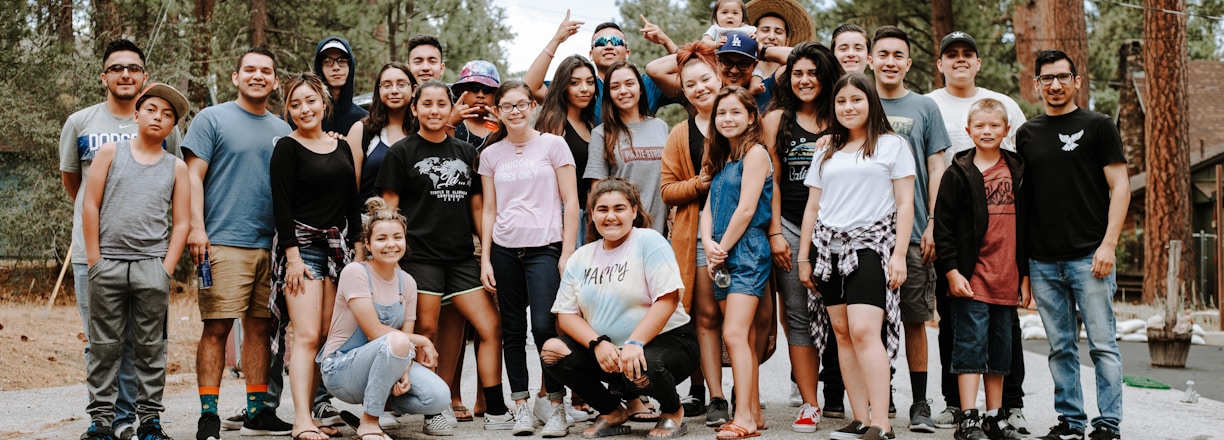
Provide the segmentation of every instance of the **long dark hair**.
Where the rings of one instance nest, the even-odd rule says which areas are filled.
[[[777,78],[777,84],[769,106],[770,109],[781,109],[783,112],[775,138],[774,150],[783,158],[792,140],[793,127],[797,124],[797,111],[803,104],[793,91],[792,84],[792,74],[795,64],[800,60],[805,59],[813,62],[816,66],[820,90],[815,99],[817,121],[826,127],[833,118],[832,102],[834,83],[843,76],[842,68],[829,48],[814,42],[804,42],[794,47],[788,58],[786,66]]]
[[[602,114],[602,124],[604,128],[604,160],[610,166],[615,163],[615,151],[621,135],[625,135],[632,146],[632,135],[626,124],[622,119],[618,110],[613,103],[614,99],[611,94],[611,77],[617,70],[628,69],[632,71],[639,87],[638,100],[638,115],[644,119],[655,116],[650,109],[648,99],[645,95],[645,90],[640,72],[637,66],[626,60],[622,60],[611,65],[607,70],[604,80],[604,86],[602,92],[604,97],[601,110]]]
[[[632,223],[635,228],[650,228],[652,221],[650,215],[642,204],[639,188],[627,180],[619,177],[609,177],[602,180],[592,188],[588,201],[587,212],[592,214],[599,198],[606,193],[618,192],[624,195],[631,207],[637,209],[637,216]],[[586,230],[586,242],[590,243],[603,238],[595,226],[593,215],[588,215],[588,222]]]
[[[493,99],[494,107],[500,105],[502,98],[510,91],[517,89],[525,93],[529,99],[533,97],[531,88],[521,81],[517,80],[508,80],[501,83],[496,92]],[[491,145],[506,138],[508,134],[505,122],[498,124],[498,129],[494,132],[489,134],[485,141],[484,145],[487,146]]]
[[[562,60],[556,69],[553,79],[552,85],[549,89],[538,112],[535,127],[540,132],[563,136],[569,108],[572,104],[569,100],[568,88],[575,70],[582,68],[589,69],[593,77],[597,74],[597,70],[591,62],[581,55],[571,55]],[[594,121],[594,100],[579,112],[581,120],[589,129]]]
[[[381,99],[381,91],[380,86],[382,74],[391,69],[398,69],[406,74],[415,91],[417,82],[406,65],[398,62],[392,62],[383,65],[376,77],[374,100],[372,100],[368,115],[362,119],[363,126],[363,132],[369,132],[378,133],[389,124],[389,110]],[[409,108],[405,108],[402,126],[405,135],[409,135],[416,131],[416,121]],[[415,100],[409,96],[410,102]]]
[[[853,73],[842,76],[833,87],[834,96],[845,87],[853,87],[864,92],[868,101],[868,112],[865,126],[866,138],[861,149],[864,157],[870,157],[874,155],[876,143],[883,136],[894,132],[888,120],[873,84],[867,76],[861,73]],[[825,151],[820,166],[821,171],[833,154],[845,147],[849,140],[850,130],[835,118],[828,130],[832,137],[830,145]]]
[[[710,118],[709,135],[706,139],[706,151],[703,166],[709,170],[710,175],[717,175],[724,167],[728,161],[741,160],[751,147],[761,143],[761,119],[754,97],[744,88],[737,86],[729,86],[721,89],[715,99],[714,106],[714,111],[716,115],[720,104],[725,99],[729,98],[738,99],[747,110],[751,119],[751,125],[747,127],[736,145],[731,145],[730,140],[717,131],[716,116]]]

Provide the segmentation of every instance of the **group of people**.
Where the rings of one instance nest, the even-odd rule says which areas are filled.
[[[1055,49],[1040,53],[1031,85],[1042,95],[1045,113],[1027,121],[1014,100],[974,84],[982,62],[973,36],[957,31],[942,37],[936,66],[948,85],[924,96],[906,89],[904,78],[912,64],[909,36],[897,26],[838,26],[828,47],[816,42],[811,16],[792,0],[719,0],[708,32],[681,46],[643,17],[642,34],[670,53],[639,68],[630,61],[626,33],[614,22],[596,25],[589,56],[567,55],[545,81],[558,47],[585,24],[566,17],[521,80],[502,80],[492,62],[469,61],[454,84],[442,83],[444,48],[436,38],[421,34],[408,41],[408,60],[381,66],[369,111],[353,104],[356,57],[345,39],[330,36],[317,45],[313,71],[281,78],[273,53],[257,46],[241,55],[231,76],[238,98],[200,110],[182,137],[176,124],[191,110],[180,91],[148,81],[143,52],[127,39],[110,43],[102,58],[107,100],[70,116],[61,135],[61,170],[74,206],[73,263],[78,304],[86,331],[90,426],[81,439],[168,439],[159,422],[166,361],[165,324],[170,275],[184,250],[200,270],[199,309],[204,325],[195,359],[201,407],[196,440],[221,440],[221,430],[319,440],[350,423],[362,440],[390,439],[382,428],[401,414],[423,414],[426,435],[452,435],[457,422],[483,415],[485,429],[563,438],[573,423],[592,419],[584,438],[625,434],[629,420],[655,422],[650,439],[671,439],[689,432],[685,418],[700,417],[724,439],[756,437],[765,426],[757,378],[779,307],[791,361],[795,432],[814,432],[822,417],[850,419],[828,436],[835,439],[895,439],[890,365],[904,343],[913,395],[908,428],[918,433],[954,427],[956,439],[1017,439],[1030,433],[1022,411],[1024,370],[1016,307],[1034,298],[1049,337],[1059,423],[1042,439],[1083,439],[1088,422],[1079,385],[1076,308],[1094,348],[1100,415],[1091,420],[1091,439],[1120,439],[1121,366],[1112,326],[1113,256],[1129,194],[1118,132],[1106,117],[1075,106],[1079,76],[1070,57]],[[241,319],[245,409],[222,420],[218,405],[226,345],[235,318]],[[933,417],[927,392],[927,323],[938,311],[943,411]],[[462,403],[461,369],[467,338],[474,339],[479,393],[474,411]],[[533,403],[527,364],[528,329],[544,371]],[[658,107],[682,103],[690,116],[674,128],[653,115]],[[294,420],[277,417],[287,359]],[[732,368],[732,408],[722,386],[724,361]],[[361,405],[360,416],[337,411],[331,399]],[[280,89],[284,114],[269,112],[269,97]],[[973,408],[983,382],[987,407]],[[504,399],[503,367],[513,405]],[[689,396],[675,391],[687,379]]]

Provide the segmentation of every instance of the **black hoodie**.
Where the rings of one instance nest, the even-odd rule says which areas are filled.
[[[332,113],[329,118],[324,119],[322,129],[326,132],[337,132],[345,135],[353,125],[367,115],[367,111],[359,106],[353,104],[354,88],[354,79],[356,68],[356,61],[349,43],[341,37],[332,36],[324,39],[317,44],[313,65],[315,74],[320,76],[326,86],[327,83],[323,70],[323,58],[322,54],[324,46],[329,42],[336,41],[343,45],[349,57],[347,81],[341,89],[339,96],[334,97]]]
[[[932,219],[934,223],[934,239],[936,247],[936,269],[941,278],[948,272],[956,268],[966,279],[970,278],[975,268],[988,225],[989,214],[987,210],[984,178],[973,162],[976,152],[976,147],[956,154],[952,163],[944,173],[940,184],[935,213]],[[1021,191],[1023,183],[1024,163],[1018,153],[1000,149],[1001,157],[1011,171],[1013,197],[1015,201],[1017,225],[1017,266],[1022,277],[1028,275],[1028,261],[1025,244],[1027,219],[1027,208]]]

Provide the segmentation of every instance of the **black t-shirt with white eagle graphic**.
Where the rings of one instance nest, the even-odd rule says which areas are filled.
[[[476,173],[477,151],[473,146],[450,136],[440,143],[428,142],[417,133],[393,144],[386,155],[375,183],[376,188],[393,190],[399,195],[399,208],[408,221],[407,242],[411,250],[407,258],[417,261],[439,263],[459,261],[472,258],[474,250],[472,236],[474,229],[470,197],[481,193],[481,181]]]
[[[1026,162],[1021,191],[1028,198],[1029,220],[1028,248],[1030,257],[1040,261],[1062,261],[1090,256],[1101,243],[1107,230],[1110,195],[1103,168],[1113,163],[1125,163],[1118,130],[1109,117],[1082,108],[1063,115],[1053,116],[1042,114],[1024,123],[1016,133],[1016,149]]]

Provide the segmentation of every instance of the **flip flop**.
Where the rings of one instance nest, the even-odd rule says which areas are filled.
[[[359,427],[360,423],[360,418],[356,415],[351,412],[344,410],[346,411],[340,411],[340,416],[343,421],[353,429],[355,430]]]
[[[295,440],[300,440],[304,436],[308,434],[314,434],[330,438],[325,434],[324,434],[317,429],[307,429],[309,430],[304,430],[294,434],[291,433],[291,438]]]
[[[592,426],[596,428],[595,432],[588,434],[584,431],[582,434],[583,438],[590,439],[621,435],[627,434],[631,432],[631,428],[624,424],[612,426],[603,418],[598,418]]]
[[[660,418],[652,430],[657,429],[664,429],[668,431],[669,434],[654,436],[648,434],[647,438],[651,440],[670,440],[678,438],[687,434],[687,422],[681,422],[678,426],[672,419]]]
[[[357,440],[392,440],[385,432],[379,431],[377,432],[373,432],[362,434],[358,434]]]
[[[453,405],[451,409],[455,415],[457,421],[462,422],[473,421],[474,417],[472,411],[464,405],[460,404],[461,405]]]
[[[720,429],[716,435],[716,439],[743,439],[761,436],[760,432],[749,432],[746,428],[734,423],[729,423],[719,428]]]
[[[660,419],[660,415],[656,413],[649,409],[645,410],[636,412],[629,415],[628,420],[634,422],[658,422]]]

